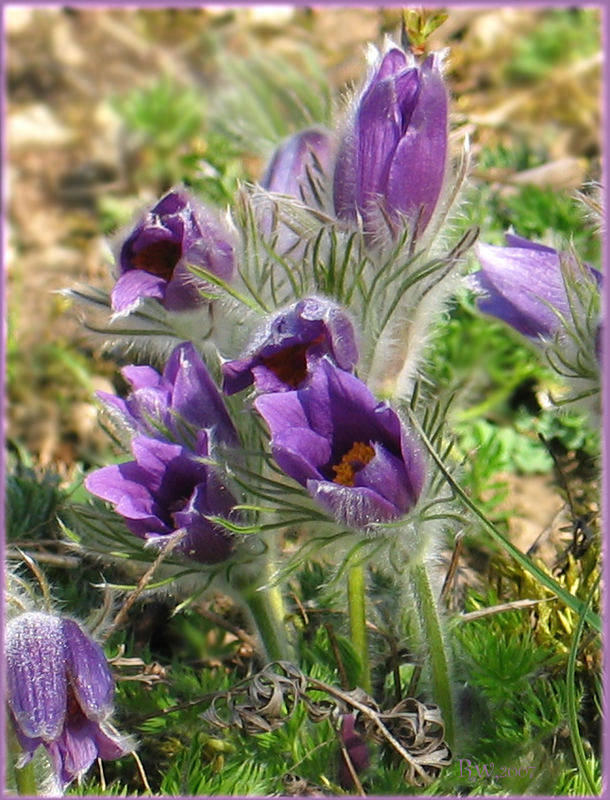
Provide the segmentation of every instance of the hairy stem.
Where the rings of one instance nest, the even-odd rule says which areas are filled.
[[[258,633],[268,661],[294,661],[293,647],[289,640],[284,620],[286,616],[283,598],[279,586],[270,586],[272,587],[256,588],[243,596],[249,610]]]
[[[365,581],[364,565],[360,563],[349,568],[348,576],[348,601],[350,630],[354,647],[359,657],[361,666],[360,685],[367,693],[371,693],[371,683],[366,626]]]
[[[419,561],[410,568],[410,577],[416,594],[418,610],[423,637],[428,651],[428,662],[430,666],[434,696],[434,700],[440,707],[445,725],[446,739],[450,746],[453,746],[455,732],[453,714],[453,703],[449,664],[442,622],[436,599],[430,583],[430,578],[425,563]]]

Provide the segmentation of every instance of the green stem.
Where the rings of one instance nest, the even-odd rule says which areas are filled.
[[[372,690],[370,673],[366,624],[365,589],[365,575],[363,562],[350,567],[348,574],[348,603],[350,627],[352,642],[360,660],[361,666],[360,687],[370,694]]]
[[[416,592],[418,610],[423,635],[428,652],[435,701],[440,707],[445,725],[446,739],[450,746],[453,746],[455,732],[453,714],[453,704],[449,665],[442,623],[436,599],[431,586],[428,572],[424,563],[420,561],[412,566],[410,572],[411,579]]]
[[[20,769],[16,768],[14,772],[17,789],[19,795],[28,796],[36,796],[38,793],[38,788],[35,775],[33,762],[30,762]]]
[[[267,657],[269,661],[294,661],[293,649],[289,640],[284,620],[286,616],[282,594],[278,586],[273,586],[244,593],[244,599],[247,604]]]

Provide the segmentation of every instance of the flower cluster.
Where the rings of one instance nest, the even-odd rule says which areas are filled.
[[[368,78],[352,98],[339,125],[307,127],[279,143],[256,185],[240,188],[228,215],[203,205],[189,189],[177,185],[145,211],[116,241],[116,281],[107,301],[110,329],[119,330],[136,362],[121,369],[128,391],[97,395],[126,452],[123,460],[89,472],[84,487],[100,501],[84,507],[99,523],[90,530],[132,543],[141,561],[162,561],[171,550],[182,571],[196,573],[199,594],[217,578],[248,606],[270,661],[286,662],[285,626],[255,620],[272,606],[266,601],[282,580],[281,565],[269,562],[282,550],[269,537],[298,529],[299,541],[327,544],[340,539],[350,545],[341,555],[351,571],[354,552],[385,551],[382,568],[395,567],[392,578],[419,593],[412,607],[436,603],[425,573],[429,529],[440,530],[438,505],[453,502],[438,487],[449,478],[434,450],[442,426],[432,412],[418,425],[413,385],[420,376],[422,349],[454,286],[467,286],[476,293],[479,311],[503,320],[578,377],[599,381],[600,274],[573,255],[508,234],[506,248],[478,244],[479,271],[464,278],[465,255],[479,234],[474,228],[449,248],[442,227],[460,188],[449,147],[449,97],[443,76],[442,53],[420,57],[388,40],[381,52],[371,48]],[[10,621],[6,635],[9,709],[26,763],[40,744],[48,750],[62,787],[81,776],[96,758],[118,758],[133,749],[110,725],[114,684],[102,650],[73,619],[29,611]],[[432,682],[444,705],[427,720],[439,726],[439,741],[452,730],[449,680],[438,613],[421,614],[423,638],[429,633]],[[348,789],[369,765],[369,750],[355,715],[343,713],[338,733],[343,745],[339,782]],[[400,707],[400,723],[417,744],[424,713]],[[449,749],[433,740],[443,754],[435,769],[447,764]],[[143,318],[157,338],[138,336]],[[355,640],[366,648],[364,617]],[[265,697],[266,710],[275,713],[275,694]],[[362,649],[358,654],[364,673],[369,662]],[[88,298],[103,307],[99,292]]]

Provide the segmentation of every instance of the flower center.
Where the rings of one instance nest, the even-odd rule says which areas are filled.
[[[355,442],[349,451],[345,453],[338,464],[331,466],[336,475],[332,482],[347,486],[355,486],[355,474],[373,459],[375,452],[373,447],[363,442]]]
[[[310,344],[302,344],[287,347],[276,353],[270,356],[261,358],[261,364],[271,371],[284,383],[295,388],[307,377],[307,367],[306,352]]]
[[[167,240],[154,242],[133,255],[132,263],[135,269],[146,271],[162,278],[168,282],[171,278],[175,267],[181,256],[181,247],[179,243],[173,242]]]

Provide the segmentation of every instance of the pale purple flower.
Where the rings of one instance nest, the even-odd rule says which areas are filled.
[[[590,281],[592,290],[597,291],[601,285],[602,276],[598,271],[585,264],[581,269],[572,256],[512,234],[506,234],[507,247],[478,244],[475,251],[482,269],[468,277],[468,285],[481,295],[477,302],[479,310],[503,321],[535,343],[543,339],[550,339],[564,328],[560,315],[569,322],[572,315],[566,281]]]
[[[191,342],[181,344],[173,350],[161,375],[150,366],[126,366],[121,373],[134,390],[125,399],[103,392],[97,394],[111,413],[118,413],[119,417],[127,426],[144,434],[158,438],[166,433],[175,441],[185,444],[192,443],[198,431],[204,429],[208,430],[213,441],[231,446],[238,445],[238,436],[227,410],[223,399],[199,354]]]
[[[269,191],[294,197],[310,203],[309,190],[310,178],[325,172],[330,165],[333,151],[332,139],[329,132],[321,128],[309,128],[301,131],[286,139],[276,148],[260,182],[261,186]]]
[[[313,498],[341,524],[358,529],[366,529],[373,523],[394,520],[406,515],[416,504],[421,494],[426,476],[425,464],[421,449],[392,408],[377,401],[366,385],[354,376],[336,367],[328,359],[322,359],[305,387],[295,391],[265,394],[258,397],[253,404],[271,430],[271,449],[276,463],[291,477],[306,488]]]
[[[295,134],[282,142],[275,151],[260,182],[261,186],[267,191],[291,197],[308,206],[319,206],[323,201],[321,188],[325,182],[325,175],[330,171],[334,148],[333,140],[329,132],[321,128],[309,128]],[[280,253],[296,258],[302,257],[304,248],[303,237],[286,221],[294,211],[290,205],[278,199],[274,201],[268,196],[259,197],[259,229],[266,238],[273,232],[278,234],[273,247]],[[276,214],[278,218],[277,228],[273,231],[273,225]]]
[[[204,268],[222,280],[231,280],[235,264],[233,237],[216,212],[204,206],[184,187],[168,192],[154,207],[144,214],[118,248],[117,263],[119,275],[111,296],[112,309],[118,313],[126,313],[134,309],[142,298],[149,297],[157,300],[169,311],[193,310],[205,302],[200,290],[209,290],[210,284],[197,277],[189,270],[188,265]]]
[[[189,559],[205,564],[216,564],[229,558],[233,550],[233,539],[224,528],[209,521],[208,516],[229,517],[235,500],[219,474],[210,463],[209,436],[205,430],[200,430],[193,451],[177,444],[142,436],[133,437],[131,448],[136,460],[102,468],[91,473],[85,480],[85,486],[92,493],[113,504],[117,513],[124,517],[127,529],[153,546],[162,547],[174,536],[182,535],[175,549]]]
[[[289,391],[302,385],[309,376],[320,358],[329,355],[337,365],[346,370],[352,369],[357,361],[358,355],[353,326],[344,310],[337,304],[325,298],[309,297],[299,301],[273,317],[268,324],[258,335],[242,358],[224,363],[222,367],[224,378],[224,391],[229,395],[242,390],[253,383],[259,392]]]
[[[5,634],[7,702],[17,738],[24,751],[17,766],[26,765],[41,744],[48,752],[62,790],[76,778],[80,778],[97,758],[117,759],[132,751],[133,747],[127,738],[120,736],[110,724],[109,719],[113,711],[114,682],[102,649],[74,620],[41,612],[26,612],[7,622]]]
[[[339,148],[334,177],[334,205],[338,218],[354,223],[360,215],[366,231],[375,233],[382,209],[395,223],[402,214],[409,219],[419,234],[427,226],[438,202],[445,177],[448,146],[448,97],[441,73],[439,54],[430,54],[421,65],[417,65],[413,57],[393,44],[377,61],[370,77],[359,97]]]

